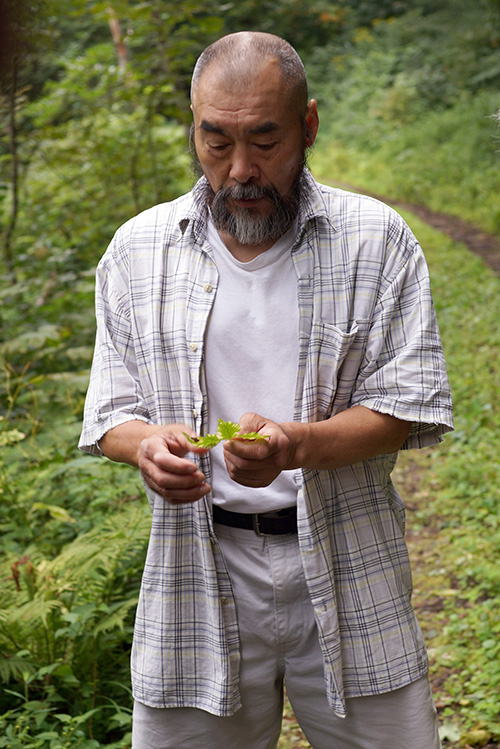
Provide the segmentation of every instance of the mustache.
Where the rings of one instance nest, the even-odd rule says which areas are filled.
[[[275,202],[279,196],[278,190],[271,186],[263,186],[252,183],[248,183],[244,184],[237,184],[233,186],[221,188],[217,192],[217,198],[224,201],[230,198],[236,200],[255,200],[264,198],[268,198]]]

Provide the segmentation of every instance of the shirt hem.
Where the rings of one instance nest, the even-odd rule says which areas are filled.
[[[232,709],[226,710],[222,708],[218,708],[211,705],[209,706],[196,700],[171,700],[156,702],[138,695],[132,690],[133,699],[148,707],[155,709],[186,708],[191,708],[203,710],[218,717],[229,717],[237,712],[243,706],[239,700]]]

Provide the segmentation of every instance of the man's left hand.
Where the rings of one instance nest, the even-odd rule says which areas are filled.
[[[244,486],[253,487],[264,487],[269,485],[292,463],[295,450],[293,443],[282,427],[278,424],[254,413],[246,413],[240,418],[241,433],[256,432],[266,436],[266,440],[240,440],[236,437],[224,444],[224,457],[229,475],[232,480]]]

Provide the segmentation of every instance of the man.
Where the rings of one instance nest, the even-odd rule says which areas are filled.
[[[276,746],[280,731],[284,681],[298,720],[314,749],[433,749],[440,746],[428,681],[425,645],[410,602],[411,578],[404,536],[404,507],[389,477],[399,449],[436,443],[453,426],[449,390],[424,257],[417,242],[400,217],[378,201],[318,185],[304,167],[305,152],[313,145],[318,128],[317,102],[308,99],[305,71],[295,51],[283,40],[268,34],[244,32],[222,38],[203,53],[194,71],[192,87],[193,141],[203,176],[188,195],[145,212],[120,228],[99,266],[97,281],[97,343],[80,447],[139,467],[153,512],[151,536],[137,613],[131,666],[134,698],[133,749],[267,748]],[[196,443],[197,435],[216,432],[218,419],[239,421],[243,432],[259,432],[263,439],[232,439],[210,451]]]

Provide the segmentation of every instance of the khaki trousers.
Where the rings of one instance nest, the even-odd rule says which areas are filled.
[[[313,749],[437,749],[441,747],[437,729],[436,713],[427,676],[390,694],[347,699],[347,719],[335,717],[326,700],[322,656],[319,646],[315,621],[303,574],[296,536],[258,537],[254,532],[215,525],[216,532],[222,547],[231,578],[237,606],[242,659],[240,675],[243,707],[232,716],[222,718],[194,708],[151,708],[136,702],[134,706],[133,737],[132,749],[275,749],[281,730],[284,683],[296,717]]]

